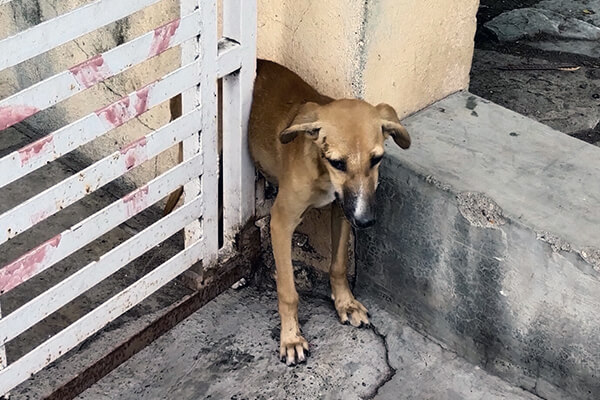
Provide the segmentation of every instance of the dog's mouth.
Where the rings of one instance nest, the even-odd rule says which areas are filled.
[[[346,205],[341,197],[338,192],[335,192],[335,198],[337,203],[342,209],[346,218],[351,224],[355,229],[365,229],[370,227],[375,224],[375,219],[371,218],[367,220],[360,220],[355,217],[354,212],[354,208]]]

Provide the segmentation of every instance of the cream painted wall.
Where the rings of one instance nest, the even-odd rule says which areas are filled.
[[[402,116],[415,111],[453,92],[467,88],[473,50],[478,0],[372,0],[368,1],[348,0],[259,0],[258,56],[281,63],[296,72],[321,91],[333,97],[360,97],[372,102],[390,102]]]

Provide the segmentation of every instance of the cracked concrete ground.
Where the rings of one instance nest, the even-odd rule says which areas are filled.
[[[371,298],[360,298],[369,308],[375,329],[356,329],[339,323],[330,299],[308,295],[302,297],[299,314],[304,333],[311,344],[311,354],[307,363],[294,367],[286,367],[277,357],[279,330],[275,293],[269,290],[248,287],[238,291],[228,290],[80,395],[78,400],[126,399],[341,399],[537,399],[537,397],[484,372],[410,328],[404,321],[380,308]]]

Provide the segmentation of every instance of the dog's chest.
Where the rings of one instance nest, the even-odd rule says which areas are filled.
[[[331,203],[335,200],[335,191],[332,184],[318,191],[313,198],[312,206],[315,208],[320,208],[325,206]]]

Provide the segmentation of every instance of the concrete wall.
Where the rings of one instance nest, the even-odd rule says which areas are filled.
[[[416,135],[411,150],[401,151],[391,144],[382,166],[377,209],[380,222],[371,230],[361,231],[356,240],[357,295],[374,295],[387,308],[405,316],[415,328],[436,338],[453,351],[484,368],[545,399],[600,399],[600,315],[600,239],[598,235],[600,192],[597,177],[600,172],[600,149],[572,138],[527,118],[465,93],[460,92],[408,118],[405,125]]]

